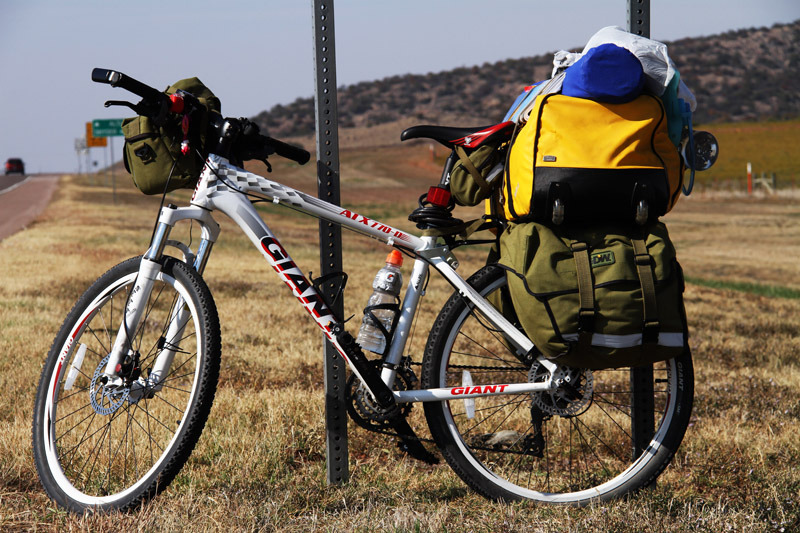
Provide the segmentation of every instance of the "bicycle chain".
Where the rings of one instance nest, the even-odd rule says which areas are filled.
[[[503,366],[499,367],[495,366],[466,365],[465,365],[448,365],[448,368],[468,369],[481,370],[513,371],[527,372],[530,370],[525,367],[513,367]],[[422,363],[412,361],[407,364],[415,366],[422,366]]]

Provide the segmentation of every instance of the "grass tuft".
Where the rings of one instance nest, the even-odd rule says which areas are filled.
[[[782,286],[766,285],[755,283],[708,279],[687,276],[685,279],[687,283],[691,283],[697,285],[717,289],[738,291],[756,295],[774,298],[800,299],[800,290]]]

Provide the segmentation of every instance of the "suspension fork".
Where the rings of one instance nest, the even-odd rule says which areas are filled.
[[[160,391],[163,387],[165,379],[169,372],[176,353],[180,348],[180,344],[186,327],[191,317],[191,313],[182,296],[179,295],[172,309],[168,328],[160,343],[160,351],[147,378],[147,382],[154,392]],[[198,273],[202,274],[208,259],[213,243],[206,239],[201,239],[197,254],[194,258],[193,267]]]
[[[151,246],[142,258],[135,281],[126,301],[124,316],[115,339],[104,374],[108,379],[116,379],[118,375],[116,369],[126,356],[131,355],[133,351],[133,340],[150,297],[155,282],[161,270],[160,262],[165,244],[172,226],[160,221],[151,242]]]
[[[147,251],[142,258],[134,286],[129,294],[125,309],[125,315],[114,342],[104,374],[110,379],[118,379],[116,368],[125,358],[133,352],[132,343],[152,292],[154,285],[160,274],[164,249],[169,244],[174,244],[169,239],[170,231],[179,220],[189,219],[198,220],[202,228],[202,234],[197,253],[193,258],[187,246],[184,252],[187,261],[192,260],[193,268],[202,274],[214,243],[219,233],[219,227],[207,210],[195,206],[177,209],[173,204],[162,209],[157,227]],[[161,343],[160,351],[148,378],[148,382],[156,391],[163,387],[163,378],[168,372],[191,314],[182,296],[179,295],[172,309],[168,329]]]

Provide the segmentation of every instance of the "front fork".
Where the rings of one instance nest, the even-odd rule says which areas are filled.
[[[134,286],[130,292],[125,307],[125,315],[117,334],[104,373],[108,383],[114,385],[123,385],[123,380],[119,374],[123,364],[136,357],[133,342],[150,298],[155,282],[161,276],[161,262],[166,245],[174,245],[182,251],[186,262],[191,262],[194,269],[202,274],[208,259],[213,244],[218,234],[219,228],[210,216],[207,211],[196,207],[178,209],[173,206],[167,206],[162,210],[157,228],[147,251],[142,258]],[[141,398],[146,392],[153,393],[158,391],[163,387],[164,379],[169,372],[178,344],[191,317],[191,312],[185,304],[183,297],[179,295],[172,309],[168,328],[159,344],[159,352],[147,378],[140,378],[131,385],[129,398],[132,402]],[[204,231],[195,256],[187,246],[169,240],[170,233],[176,222],[183,219],[195,219],[200,221]]]

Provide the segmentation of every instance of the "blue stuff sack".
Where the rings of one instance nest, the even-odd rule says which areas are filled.
[[[626,49],[610,43],[606,43],[592,48],[566,70],[562,90],[562,94],[573,97],[583,98],[605,103],[625,103],[631,101],[640,95],[644,86],[645,78],[642,66],[637,57]]]

